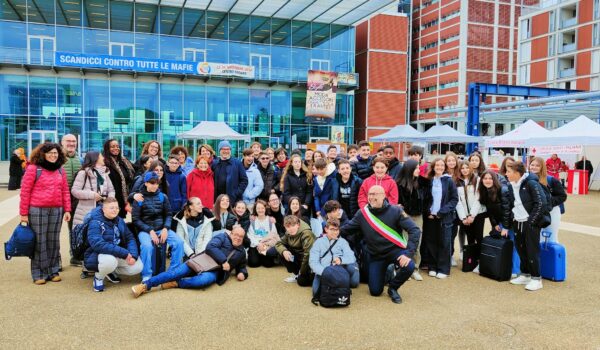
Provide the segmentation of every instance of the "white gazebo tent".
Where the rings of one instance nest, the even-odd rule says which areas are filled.
[[[437,143],[475,143],[480,141],[480,137],[472,136],[464,134],[458,131],[447,125],[436,125],[424,132],[420,140],[421,142]]]
[[[380,135],[370,138],[371,141],[378,142],[418,142],[422,140],[423,133],[418,131],[409,125],[397,125],[388,131]]]
[[[545,136],[550,132],[532,120],[528,120],[515,129],[505,134],[485,140],[485,144],[487,148],[500,147],[520,148],[525,146],[526,143],[530,138],[538,136]]]
[[[207,140],[211,139],[232,140],[240,140],[249,141],[251,136],[241,134],[237,132],[224,122],[212,121],[203,121],[191,130],[176,135],[178,138],[186,140],[198,140],[203,139]]]

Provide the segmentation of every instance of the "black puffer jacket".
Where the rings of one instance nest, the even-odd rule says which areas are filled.
[[[481,201],[481,204],[486,206],[487,211],[485,215],[489,218],[492,228],[500,224],[501,224],[503,228],[510,230],[512,225],[511,197],[510,190],[509,186],[502,185],[500,191],[500,195],[495,198],[497,199],[493,202],[490,201],[488,202]]]
[[[396,180],[402,168],[402,164],[395,156],[389,164],[388,171],[388,175],[393,178],[392,179]]]
[[[263,190],[258,198],[263,200],[268,201],[269,196],[276,186],[276,175],[273,167],[270,163],[265,170],[259,162],[257,167],[261,175],[264,185]]]
[[[357,157],[358,162],[352,162],[351,164],[353,173],[363,180],[367,178],[373,174],[372,164],[373,157],[369,157],[365,159],[361,158],[359,154]]]
[[[171,229],[172,214],[168,198],[166,195],[159,191],[153,193],[149,192],[144,188],[141,192],[144,197],[143,202],[134,202],[132,206],[132,217],[134,225],[140,231],[147,232],[149,233],[153,229],[157,234],[164,228]]]
[[[287,173],[284,179],[283,186],[283,203],[287,208],[287,204],[292,196],[296,196],[300,199],[301,203],[310,207],[312,206],[313,198],[313,186],[308,184],[307,179],[307,174],[302,169],[299,176],[296,175],[295,172],[291,171]]]
[[[552,207],[558,206],[563,203],[567,200],[567,194],[564,189],[560,181],[551,176],[547,176],[548,186],[547,186],[552,196]]]
[[[347,215],[350,220],[359,209],[358,200],[358,195],[360,188],[362,184],[362,180],[354,174],[350,174],[349,184],[344,184],[341,176],[338,172],[337,176],[337,180],[339,185],[339,190],[340,192],[338,196],[339,201],[342,205],[342,208]],[[347,201],[345,198],[348,186],[350,190],[349,198]]]
[[[519,196],[525,209],[529,215],[528,220],[531,225],[539,227],[544,220],[550,220],[549,217],[544,218],[544,214],[543,198],[544,194],[542,193],[543,189],[540,184],[537,176],[533,174],[524,174],[528,177],[523,177],[519,187]],[[509,190],[510,195],[511,211],[514,207],[514,203],[515,199],[512,184]]]
[[[403,208],[406,213],[411,216],[417,216],[422,215],[423,211],[424,188],[428,186],[428,182],[424,177],[419,176],[417,180],[418,184],[418,188],[414,189],[410,192],[408,189],[398,185],[399,203]]]

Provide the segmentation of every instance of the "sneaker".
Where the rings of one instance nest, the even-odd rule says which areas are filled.
[[[95,277],[94,276],[93,285],[93,290],[96,292],[103,292],[104,290],[104,286],[103,279],[99,279]]]
[[[436,274],[438,275],[434,276],[438,279],[445,279],[449,276],[447,274],[439,273]]]
[[[116,284],[120,283],[121,281],[120,277],[115,273],[114,272],[106,275],[106,277],[111,283]]]
[[[472,272],[478,274],[479,274],[479,266],[478,264]]]
[[[38,279],[40,280],[36,280],[35,279],[34,284],[38,285],[42,285],[46,284],[46,280],[42,279]]]
[[[284,282],[291,283],[295,283],[297,281],[297,277],[299,277],[295,274],[291,274],[290,276],[284,279]]]
[[[416,280],[417,281],[423,281],[423,277],[420,274],[418,270],[415,270],[412,275],[412,278]]]
[[[436,277],[437,273],[437,272],[432,270],[430,271],[429,271],[428,275],[431,277]]]
[[[525,289],[529,291],[536,291],[543,288],[542,282],[541,278],[532,278],[530,282],[525,286]]]
[[[161,289],[166,290],[164,289],[178,288],[178,284],[177,281],[170,281],[172,282],[168,282],[161,284]]]
[[[71,258],[70,260],[70,264],[71,266],[75,266],[79,267],[83,266],[83,262],[82,261],[75,258]]]
[[[133,286],[131,289],[134,297],[135,298],[137,298],[143,294],[147,292],[147,287],[144,283]]]
[[[50,279],[51,282],[61,282],[62,280],[62,278],[57,274],[55,275],[53,275]]]
[[[510,283],[514,285],[527,285],[531,280],[531,279],[530,275],[519,275],[517,278],[510,280]]]
[[[456,267],[458,265],[456,259],[453,257],[451,257],[451,265],[452,267]]]

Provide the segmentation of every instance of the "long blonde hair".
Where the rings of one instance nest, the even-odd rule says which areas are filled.
[[[530,164],[534,162],[538,162],[540,165],[540,171],[538,175],[539,179],[539,183],[543,184],[544,186],[548,186],[547,175],[547,169],[546,164],[543,158],[539,157],[534,157],[530,162]]]
[[[292,164],[294,159],[297,158],[300,160],[301,166],[301,171],[303,171],[306,173],[307,183],[309,186],[312,185],[313,176],[312,175],[312,169],[310,169],[306,166],[302,160],[301,156],[297,154],[293,154],[290,158],[285,168],[280,180],[280,191],[283,192],[284,190],[284,182],[287,175],[291,170],[289,170],[293,168]]]

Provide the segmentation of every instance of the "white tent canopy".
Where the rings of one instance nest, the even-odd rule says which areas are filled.
[[[192,129],[188,131],[178,134],[177,137],[181,139],[194,140],[204,139],[237,140],[242,140],[249,141],[251,136],[241,134],[237,132],[224,122],[212,121],[203,121]]]
[[[447,125],[437,125],[433,126],[423,134],[420,141],[423,141],[431,143],[458,143],[479,142],[480,138],[479,137],[467,135],[460,132]]]
[[[531,137],[526,144],[529,146],[549,146],[576,145],[585,146],[600,145],[600,124],[590,119],[583,115],[582,115],[559,128],[556,129],[549,132],[545,135]]]
[[[491,138],[485,141],[486,147],[509,147],[513,148],[524,147],[525,144],[530,138],[538,136],[545,136],[550,133],[550,132],[532,120],[527,120],[527,121],[513,130],[503,135]]]
[[[422,140],[423,134],[415,129],[409,125],[397,125],[388,131],[380,135],[370,138],[371,141],[378,142],[417,142]]]

